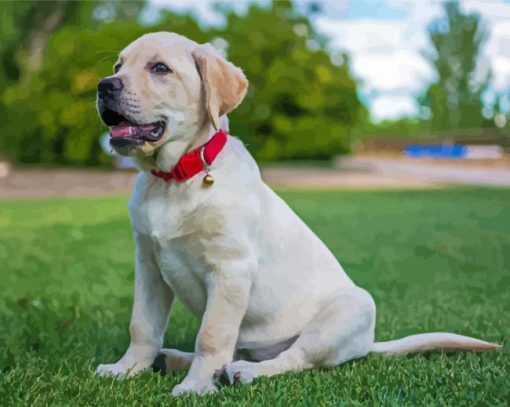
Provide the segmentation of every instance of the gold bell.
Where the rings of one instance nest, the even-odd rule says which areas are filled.
[[[214,182],[214,177],[208,173],[204,176],[203,180],[203,184],[209,186],[213,184]]]

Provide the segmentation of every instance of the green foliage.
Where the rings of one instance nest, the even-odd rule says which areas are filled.
[[[320,45],[321,40],[314,32],[308,20],[294,12],[289,2],[276,2],[269,8],[251,7],[243,18],[231,13],[227,14],[227,29],[217,30],[214,34],[224,38],[230,45],[228,49],[229,58],[243,68],[251,83],[249,97],[231,116],[234,128],[238,130],[257,157],[264,160],[299,158],[326,158],[349,150],[349,133],[354,126],[362,107],[356,93],[356,84],[350,74],[346,55],[337,57],[344,62],[336,65],[332,63],[331,57]]]
[[[480,53],[487,36],[487,30],[478,14],[462,14],[458,1],[451,1],[445,4],[445,17],[435,20],[429,27],[429,36],[434,50],[429,56],[429,60],[437,74],[437,81],[431,84],[426,91],[420,98],[420,104],[431,112],[430,126],[432,130],[450,130],[455,129],[478,128],[488,124],[482,113],[483,106],[482,95],[487,89],[490,78],[490,71],[479,64]]]
[[[251,83],[247,99],[231,117],[231,129],[245,141],[254,155],[263,160],[302,158],[326,158],[349,150],[350,133],[363,109],[356,94],[356,83],[350,76],[347,56],[337,56],[335,65],[324,47],[325,41],[314,32],[308,20],[295,12],[291,2],[277,1],[266,7],[252,5],[246,15],[239,16],[227,9],[223,11],[228,22],[223,28],[202,28],[191,16],[164,12],[158,22],[149,26],[140,24],[136,19],[144,4],[97,0],[96,2],[56,2],[62,15],[52,30],[30,29],[23,25],[17,28],[12,24],[21,12],[33,27],[39,27],[53,15],[47,6],[40,14],[40,2],[24,3],[24,10],[10,7],[2,18],[9,19],[11,30],[9,47],[0,48],[0,57],[12,65],[12,74],[0,79],[5,85],[0,93],[1,107],[6,118],[0,122],[0,150],[21,162],[90,165],[107,164],[110,159],[99,149],[99,135],[106,130],[99,123],[95,109],[95,89],[99,79],[110,74],[117,52],[141,34],[153,31],[175,31],[201,43],[221,38],[228,42],[228,57],[245,71]],[[37,59],[29,52],[33,47],[30,40],[35,35],[44,38],[40,64],[28,63]]]
[[[354,281],[372,293],[378,306],[376,339],[386,340],[424,331],[452,331],[506,344],[502,351],[483,354],[461,352],[450,355],[439,353],[398,358],[386,358],[374,355],[329,369],[320,369],[255,380],[254,385],[226,388],[212,396],[172,399],[169,390],[185,376],[184,370],[164,377],[149,373],[124,381],[93,377],[93,370],[99,363],[113,362],[121,356],[129,342],[128,327],[133,295],[133,248],[125,198],[103,198],[0,202],[0,385],[0,406],[35,405],[204,405],[261,406],[285,405],[393,406],[397,405],[508,406],[510,383],[510,360],[508,353],[510,306],[508,292],[510,261],[510,189],[459,189],[454,190],[373,192],[282,192],[283,196],[332,250]],[[171,318],[165,341],[165,346],[192,350],[198,323],[179,303]]]
[[[416,118],[401,118],[403,119],[391,120],[386,120],[376,123],[367,122],[364,126],[360,133],[356,138],[360,139],[367,138],[416,138],[421,135],[425,127],[423,121]]]

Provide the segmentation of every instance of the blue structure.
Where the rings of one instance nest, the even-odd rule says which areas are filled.
[[[421,145],[415,144],[413,145],[408,145],[405,149],[405,153],[407,157],[412,158],[431,158],[454,159],[462,159],[466,158],[468,150],[467,146],[458,144],[456,145]]]

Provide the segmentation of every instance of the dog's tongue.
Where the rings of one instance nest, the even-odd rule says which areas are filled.
[[[156,125],[152,124],[138,125],[126,122],[121,122],[118,126],[114,126],[110,127],[110,133],[112,138],[120,138],[139,137],[146,134],[150,134],[156,127]]]

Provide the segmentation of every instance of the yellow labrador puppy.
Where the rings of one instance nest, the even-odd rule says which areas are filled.
[[[167,371],[189,367],[187,377],[172,390],[174,395],[215,391],[218,384],[247,383],[259,376],[271,376],[291,371],[336,365],[375,352],[396,355],[431,349],[457,349],[490,350],[498,345],[467,337],[448,333],[421,334],[390,342],[374,343],[375,305],[369,293],[354,284],[325,245],[261,179],[257,165],[239,140],[226,135],[226,115],[242,102],[249,84],[242,71],[224,59],[210,45],[201,45],[174,33],[159,32],[142,36],[122,51],[115,66],[115,74],[101,81],[98,87],[98,110],[103,121],[110,129],[112,146],[121,154],[135,156],[141,170],[128,206],[136,245],[136,278],[133,311],[130,325],[131,345],[118,363],[98,365],[97,373],[101,375],[132,375],[156,365]],[[194,353],[161,348],[170,310],[176,296],[201,320]]]

